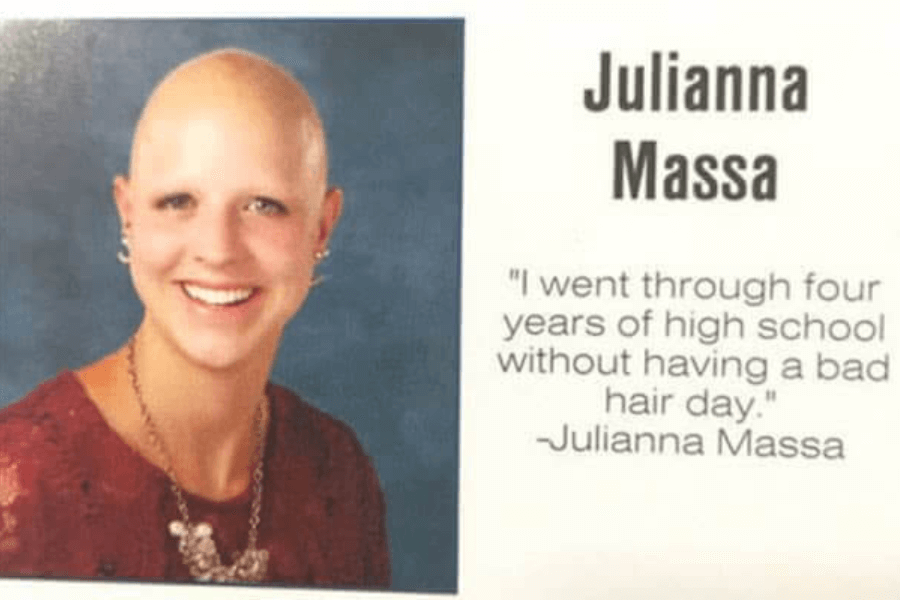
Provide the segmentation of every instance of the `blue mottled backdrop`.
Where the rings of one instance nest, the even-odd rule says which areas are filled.
[[[218,47],[239,46],[262,54],[294,71],[316,99],[328,132],[333,182],[345,187],[345,211],[331,244],[332,254],[321,269],[330,279],[312,292],[306,306],[287,329],[273,377],[352,426],[376,463],[387,498],[395,589],[450,592],[457,588],[459,251],[460,241],[463,22],[459,21],[118,21],[0,22],[0,407],[14,401],[47,377],[97,359],[123,343],[139,322],[141,308],[125,271],[115,260],[120,230],[109,190],[114,174],[126,171],[132,129],[147,94],[169,69],[193,55]]]

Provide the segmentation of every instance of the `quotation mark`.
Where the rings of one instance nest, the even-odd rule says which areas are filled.
[[[511,268],[509,271],[509,278],[511,282],[520,283],[521,293],[523,296],[527,295],[527,276],[528,274],[527,269]]]

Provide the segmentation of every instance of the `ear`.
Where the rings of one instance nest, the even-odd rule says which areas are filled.
[[[319,225],[317,235],[317,249],[324,250],[327,244],[331,234],[340,216],[343,202],[343,192],[341,188],[333,187],[326,191],[320,214]]]
[[[118,175],[113,179],[112,191],[115,202],[122,226],[123,231],[130,229],[131,219],[131,192],[130,183],[126,176],[122,175]]]

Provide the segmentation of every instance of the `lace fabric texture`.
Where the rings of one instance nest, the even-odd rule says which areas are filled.
[[[148,580],[191,580],[174,539],[168,534],[168,523],[179,515],[165,474],[132,450],[105,423],[74,375],[67,371],[0,412],[0,574],[117,578]],[[264,509],[259,529],[260,547],[270,552],[268,581],[319,586],[382,588],[390,585],[390,571],[383,496],[373,467],[349,427],[308,405],[286,389],[270,386],[272,425],[266,447]],[[224,561],[246,546],[250,491],[222,503],[188,495],[191,516],[211,524]]]

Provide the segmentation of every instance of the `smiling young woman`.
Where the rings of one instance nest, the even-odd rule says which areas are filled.
[[[302,306],[341,210],[342,191],[327,186],[327,155],[321,122],[304,88],[280,67],[245,51],[222,50],[195,58],[172,71],[151,94],[135,130],[128,176],[115,177],[113,193],[123,227],[123,260],[145,310],[140,326],[123,348],[75,372],[64,372],[0,414],[0,572],[82,577],[101,576],[170,579],[275,581],[357,587],[385,587],[390,577],[382,495],[375,471],[349,428],[267,381],[284,327]]]

